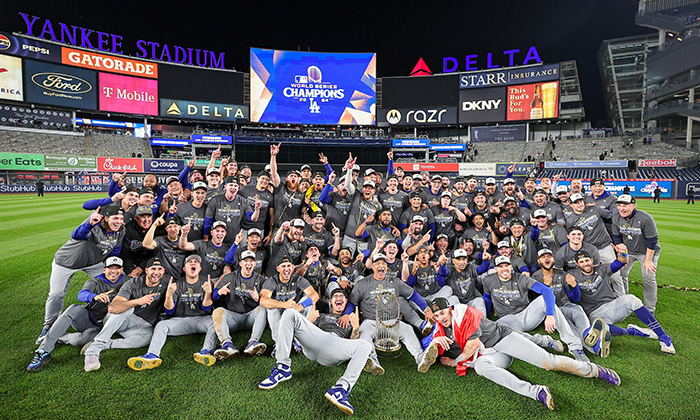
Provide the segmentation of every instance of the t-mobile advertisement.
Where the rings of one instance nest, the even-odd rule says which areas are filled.
[[[158,116],[158,80],[147,79],[104,73],[99,73],[99,94],[100,110],[106,111],[121,112],[133,114],[151,115]]]
[[[559,109],[559,81],[552,81],[550,82],[538,83],[526,85],[511,86],[507,88],[507,121],[537,120],[547,118],[557,118]]]

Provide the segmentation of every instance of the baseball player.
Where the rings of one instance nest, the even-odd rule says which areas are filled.
[[[278,343],[279,326],[282,314],[285,309],[293,308],[307,316],[315,304],[319,299],[319,295],[310,283],[305,278],[294,274],[294,265],[288,257],[283,257],[277,266],[277,274],[272,277],[268,277],[264,283],[260,292],[260,305],[267,310],[267,317],[270,328],[273,341]],[[276,348],[273,352],[273,357],[276,350]],[[301,350],[295,346],[296,349]]]
[[[545,209],[536,209],[533,213],[534,223],[533,230],[538,229],[538,234],[536,242],[537,249],[548,248],[555,252],[563,245],[568,242],[566,228],[558,223],[550,224],[547,213]]]
[[[287,258],[295,265],[300,264],[306,247],[305,243],[302,242],[305,223],[302,219],[294,219],[292,221],[284,221],[275,234],[272,242],[269,262],[266,268],[266,275],[271,276],[276,273],[276,269],[283,258]]]
[[[248,229],[245,247],[239,247],[239,243],[235,240],[229,249],[224,259],[225,265],[223,271],[224,275],[233,271],[232,267],[236,265],[240,262],[242,253],[246,251],[252,251],[256,256],[255,272],[262,274],[265,268],[268,257],[268,252],[266,248],[261,245],[262,241],[262,231],[256,228]],[[236,239],[240,238],[242,239],[240,232]]]
[[[551,354],[534,344],[521,334],[504,325],[491,321],[478,310],[467,305],[460,304],[451,306],[446,299],[438,298],[431,304],[437,321],[430,345],[426,351],[440,355],[440,361],[443,365],[455,367],[459,376],[466,376],[468,367],[472,367],[478,375],[482,376],[519,394],[540,402],[550,410],[554,409],[553,397],[548,387],[543,385],[534,385],[515,376],[507,370],[514,358],[547,370],[561,371],[587,378],[600,378],[612,385],[619,386],[621,381],[618,374],[613,370],[588,362],[575,360],[563,356]]]
[[[192,200],[188,202],[178,204],[176,214],[183,222],[192,225],[187,237],[188,241],[203,240],[203,227],[206,208],[205,200],[207,191],[207,185],[203,182],[195,182],[192,187]],[[172,216],[170,213],[168,216]]]
[[[354,410],[348,399],[351,390],[355,384],[363,368],[375,375],[383,375],[384,369],[369,357],[373,349],[373,345],[364,340],[358,340],[360,323],[357,311],[349,315],[349,326],[340,327],[339,322],[348,302],[345,291],[337,288],[331,297],[331,313],[322,315],[314,309],[307,318],[294,309],[286,309],[281,317],[276,364],[269,377],[259,384],[259,388],[268,390],[274,388],[279,383],[292,378],[290,353],[294,337],[299,341],[307,358],[325,366],[334,366],[349,360],[348,365],[342,377],[326,392],[325,397],[340,409],[347,414],[353,414]]]
[[[649,309],[643,305],[641,300],[634,295],[628,294],[617,296],[612,289],[610,279],[613,273],[621,269],[628,261],[627,249],[623,243],[616,246],[619,253],[618,258],[611,264],[594,267],[592,258],[587,252],[581,251],[575,256],[579,269],[571,272],[576,279],[581,291],[581,298],[580,303],[586,313],[592,321],[591,326],[584,340],[588,346],[600,346],[600,356],[605,357],[609,356],[611,336],[620,335],[632,335],[655,339],[659,340],[662,352],[675,355],[676,351],[671,339],[665,332]],[[641,328],[633,324],[629,324],[626,329],[617,326],[613,323],[621,321],[632,313],[640,320],[650,328]]]
[[[211,314],[212,298],[212,284],[210,278],[200,275],[202,270],[202,258],[196,254],[187,256],[183,269],[185,276],[175,282],[171,276],[168,283],[163,304],[166,315],[171,316],[171,318],[158,322],[155,326],[147,353],[142,356],[129,358],[126,365],[137,371],[159,367],[163,360],[159,357],[163,346],[168,336],[179,336],[207,332],[212,322]]]
[[[416,216],[420,216],[423,221],[422,230],[419,232],[422,236],[430,231],[432,240],[433,234],[435,231],[435,221],[433,212],[428,208],[423,208],[423,199],[421,193],[413,191],[409,196],[409,201],[410,205],[401,215],[398,221],[398,228],[405,234],[411,233],[412,223],[417,220]]]
[[[658,237],[658,231],[653,217],[647,212],[636,209],[636,198],[629,195],[621,195],[617,200],[618,213],[612,216],[612,240],[614,244],[624,243],[629,251],[629,263],[620,270],[626,294],[629,290],[628,275],[635,262],[639,261],[641,265],[641,271],[643,283],[643,303],[654,314],[657,300],[657,292],[656,271],[660,254],[660,247]]]
[[[191,224],[189,223],[181,228],[181,232],[178,243],[180,249],[190,252],[194,251],[198,255],[202,258],[202,272],[200,273],[202,277],[210,276],[214,280],[218,279],[223,273],[224,263],[224,259],[230,248],[229,244],[223,243],[226,236],[227,226],[223,221],[217,221],[213,223],[209,241],[199,240],[192,242],[188,241],[188,234],[191,229]]]
[[[124,262],[124,271],[131,277],[136,277],[142,274],[144,266],[146,261],[154,256],[154,252],[144,248],[142,244],[146,234],[153,222],[153,214],[149,206],[141,206],[136,211],[133,220],[125,224],[125,235],[120,255]]]
[[[446,278],[446,284],[452,288],[452,295],[447,300],[452,304],[463,303],[475,308],[486,314],[485,303],[481,293],[477,290],[476,285],[477,276],[483,274],[488,268],[491,255],[484,252],[482,264],[478,267],[473,262],[469,262],[467,252],[461,248],[453,251],[452,261],[451,264],[441,265],[436,276]]]
[[[499,256],[494,259],[496,273],[486,276],[483,280],[483,296],[488,314],[493,303],[494,315],[498,318],[498,322],[515,330],[523,332],[531,331],[544,321],[546,331],[551,334],[555,329],[559,330],[560,338],[568,345],[569,351],[578,361],[589,361],[583,350],[582,337],[576,335],[572,330],[561,311],[556,306],[555,296],[551,289],[527,276],[513,272],[509,257]],[[541,346],[562,350],[560,343],[550,337],[537,334],[532,336],[532,341]],[[530,290],[541,295],[531,302],[528,294]]]
[[[108,257],[104,264],[103,274],[87,281],[78,295],[78,299],[87,303],[83,305],[74,304],[68,307],[57,319],[43,338],[31,362],[27,367],[27,372],[35,372],[41,370],[45,362],[51,358],[51,353],[55,347],[56,343],[69,344],[73,346],[82,346],[93,339],[102,325],[103,319],[107,313],[107,307],[128,277],[123,274],[123,261],[117,257]],[[67,333],[68,327],[72,327],[75,332]]]
[[[267,314],[265,308],[259,305],[259,292],[262,288],[266,278],[255,271],[256,256],[254,252],[246,250],[242,254],[238,264],[240,269],[235,272],[229,273],[222,277],[219,282],[220,286],[213,291],[213,300],[221,302],[222,306],[215,309],[212,313],[213,322],[207,331],[202,350],[194,354],[195,361],[210,367],[217,359],[225,359],[238,355],[239,351],[232,342],[230,332],[242,329],[251,330],[251,336],[243,352],[247,355],[259,355],[265,352],[267,345],[259,341],[265,328]],[[217,338],[222,345],[220,349],[214,351]]]
[[[568,242],[555,251],[555,266],[566,271],[574,270],[578,268],[576,261],[575,256],[579,251],[584,250],[590,254],[594,261],[594,265],[598,265],[600,261],[597,248],[591,244],[584,241],[584,233],[582,228],[578,226],[572,226],[567,229],[567,238]]]
[[[179,247],[179,234],[181,230],[180,219],[176,216],[172,216],[164,219],[165,214],[161,214],[153,223],[145,235],[142,245],[145,249],[155,250],[155,256],[164,264],[166,271],[166,275],[169,277],[179,278],[182,274],[182,268],[184,263],[184,259],[188,252]],[[157,227],[165,225],[166,236],[160,236],[154,237]]]
[[[374,216],[380,210],[381,206],[376,195],[376,187],[374,182],[368,180],[363,182],[361,191],[357,191],[355,187],[351,182],[352,173],[348,170],[345,180],[345,184],[348,190],[348,195],[353,197],[352,205],[345,228],[345,236],[343,240],[342,246],[351,248],[354,252],[358,248],[362,250],[369,248],[367,242],[368,241],[350,237],[356,232],[358,225],[367,220],[370,215]],[[349,158],[346,162],[345,168],[351,168],[354,163],[355,159]]]
[[[227,225],[227,235],[224,241],[229,244],[233,242],[236,236],[241,229],[242,220],[245,218],[252,222],[257,222],[262,206],[262,202],[256,197],[254,208],[249,205],[246,198],[238,194],[239,188],[239,184],[237,178],[233,176],[228,176],[225,180],[224,188],[226,193],[215,197],[207,204],[203,228],[204,239],[208,239],[210,234],[211,227],[215,221],[224,221]]]
[[[69,240],[57,251],[51,264],[50,287],[45,306],[45,312],[43,328],[37,340],[37,345],[48,331],[63,309],[63,299],[69,288],[71,279],[76,272],[81,270],[92,278],[100,275],[103,271],[103,262],[106,258],[119,255],[124,236],[123,225],[123,209],[115,204],[102,208],[98,207],[87,220],[73,231]]]
[[[131,279],[124,285],[108,307],[108,314],[105,318],[102,330],[95,337],[93,342],[86,345],[81,352],[85,355],[84,371],[88,372],[97,370],[101,367],[99,356],[102,351],[109,348],[136,348],[146,346],[151,340],[154,325],[158,320],[158,316],[162,307],[167,286],[161,279],[165,273],[165,268],[158,258],[152,258],[147,263],[144,275]],[[123,338],[117,339],[112,339],[113,335],[118,333]]]
[[[402,297],[416,303],[425,314],[426,320],[432,318],[432,312],[423,299],[418,293],[399,278],[387,279],[387,263],[385,254],[378,253],[373,256],[373,274],[358,281],[355,285],[350,295],[349,302],[338,324],[343,328],[347,328],[350,321],[349,316],[359,304],[360,313],[363,320],[360,326],[360,339],[373,343],[376,330],[376,297],[383,292],[393,293],[397,298]],[[399,321],[399,337],[401,341],[417,363],[419,372],[423,372],[429,366],[428,361],[431,355],[424,352],[418,339],[410,326],[402,321]],[[378,364],[376,352],[373,347],[370,357],[374,363]]]

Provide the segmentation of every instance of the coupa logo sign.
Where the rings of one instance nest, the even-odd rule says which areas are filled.
[[[0,34],[0,50],[6,50],[10,48],[11,46],[11,41],[4,35]]]
[[[49,90],[61,93],[74,93],[74,94],[90,92],[93,88],[91,84],[85,80],[75,76],[57,73],[37,73],[30,78],[36,85]]]

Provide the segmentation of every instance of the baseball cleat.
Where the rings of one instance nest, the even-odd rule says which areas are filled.
[[[292,342],[293,347],[295,351],[299,353],[303,351],[302,347],[298,340],[295,337]]]
[[[596,318],[591,325],[588,332],[584,338],[584,343],[589,346],[593,347],[597,343],[601,336],[603,329],[607,328],[607,325],[604,320],[600,318]]]
[[[239,350],[231,342],[227,342],[219,349],[215,350],[213,354],[217,359],[222,360],[236,356],[239,354]]]
[[[213,356],[210,350],[205,349],[193,354],[194,360],[199,363],[205,366],[212,366],[216,361],[216,357]]]
[[[134,370],[138,371],[155,368],[161,365],[162,361],[159,357],[151,353],[144,354],[146,355],[136,357],[128,358],[127,365]]]
[[[259,388],[267,390],[271,389],[277,386],[277,384],[281,382],[286,381],[292,378],[292,373],[291,369],[287,366],[278,362],[273,369],[269,377],[264,380],[259,384]]]
[[[345,413],[351,415],[355,412],[352,406],[349,402],[348,398],[350,394],[345,388],[338,384],[332,387],[325,393],[325,397],[332,403]]]
[[[81,349],[79,354],[84,356],[87,350],[93,343],[93,341],[90,341],[84,345]]]
[[[84,368],[85,372],[95,371],[96,370],[100,369],[101,366],[98,355],[86,355],[85,358]]]
[[[586,362],[587,364],[591,360],[587,357],[582,349],[569,349],[569,353],[572,354],[577,361]]]
[[[638,326],[634,324],[628,324],[627,328],[627,332],[631,335],[643,337],[647,338],[658,339],[658,335],[652,330],[648,328],[643,328]]]
[[[674,347],[670,337],[667,335],[661,335],[663,336],[659,338],[659,342],[661,347],[661,351],[667,354],[676,354],[676,352],[675,347]]]
[[[420,329],[423,336],[427,336],[431,333],[433,329],[433,326],[427,319],[420,324]]]
[[[385,372],[384,368],[379,364],[378,360],[372,359],[374,358],[369,357],[364,368],[365,371],[377,376],[383,375]]]
[[[426,373],[431,365],[435,362],[438,354],[438,348],[437,344],[433,342],[419,355],[419,361],[417,370],[421,373]]]
[[[552,395],[548,387],[546,386],[542,386],[542,387],[538,394],[537,399],[546,407],[550,410],[554,410],[554,404]]]
[[[601,366],[597,365],[598,373],[597,377],[602,379],[614,386],[620,386],[621,380],[619,376],[613,369],[605,368]]]
[[[26,369],[29,372],[36,372],[42,369],[45,362],[51,359],[50,353],[42,350],[36,350],[32,359],[30,363]]]
[[[563,343],[559,340],[556,340],[550,336],[545,335],[546,339],[548,339],[547,343],[545,345],[546,348],[548,348],[552,349],[557,352],[561,353],[564,352],[564,347]]]
[[[244,354],[251,356],[258,355],[262,355],[266,351],[267,347],[265,343],[261,343],[255,340],[249,341],[244,350]]]
[[[600,345],[599,356],[602,358],[607,358],[610,353],[610,348],[612,336],[608,328],[607,324],[604,324],[604,327],[601,333],[600,340]]]
[[[40,345],[43,341],[49,329],[45,327],[44,327],[35,342],[36,345]]]

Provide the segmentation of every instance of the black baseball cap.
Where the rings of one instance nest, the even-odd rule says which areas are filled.
[[[442,297],[438,297],[433,300],[430,306],[431,311],[434,312],[451,307],[451,306],[446,298]]]
[[[344,295],[343,296],[347,299],[348,297],[348,292],[344,289],[339,287],[335,289],[334,289],[330,297],[333,298],[333,296],[339,293]],[[343,275],[341,278],[341,280],[343,276],[344,277]],[[344,279],[347,280],[347,278]]]
[[[155,257],[154,257],[150,259],[149,259],[146,264],[146,268],[149,268],[153,266],[163,266],[159,258]]]
[[[123,214],[124,210],[120,205],[116,204],[111,204],[101,209],[100,213],[105,217],[114,216],[114,215]]]
[[[603,179],[598,177],[599,178],[594,178],[590,181],[590,185],[592,186],[597,184],[604,185],[605,185],[605,183]]]
[[[225,184],[226,183],[234,183],[238,184],[238,179],[236,176],[230,175],[224,179]]]
[[[587,251],[583,250],[580,251],[575,254],[575,259],[577,262],[582,258],[591,258],[591,256]]]

